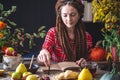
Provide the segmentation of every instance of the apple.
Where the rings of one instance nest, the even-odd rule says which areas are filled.
[[[22,75],[22,79],[25,80],[26,80],[26,78],[27,76],[33,74],[30,72],[24,72]]]
[[[13,51],[12,54],[13,56],[17,56],[17,52],[15,51]]]
[[[21,74],[17,72],[13,72],[12,75],[12,79],[15,80],[20,80],[21,78]]]
[[[2,49],[3,53],[5,53],[5,51],[7,48],[7,46],[3,46]]]
[[[11,56],[12,56],[12,52],[15,51],[13,47],[7,47],[5,50],[5,54]]]

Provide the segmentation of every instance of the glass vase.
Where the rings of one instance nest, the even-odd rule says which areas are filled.
[[[11,56],[3,55],[3,69],[8,70],[15,70],[18,65],[20,64],[21,60],[22,59],[20,54],[16,55],[18,56]]]

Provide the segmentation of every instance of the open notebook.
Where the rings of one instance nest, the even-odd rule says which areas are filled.
[[[60,62],[58,63],[57,63],[50,65],[50,70],[55,71],[59,71],[72,70],[80,70],[80,66],[78,65],[74,62]],[[48,70],[48,67],[44,66],[41,66],[41,69],[43,72]]]

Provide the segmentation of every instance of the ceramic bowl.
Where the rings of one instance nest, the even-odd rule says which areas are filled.
[[[88,62],[86,65],[86,66],[89,70],[93,76],[94,77],[95,77],[97,69],[98,69],[98,64],[95,62]]]
[[[31,64],[25,64],[25,65],[27,69],[27,71],[31,72],[31,73],[35,74],[39,68],[39,65],[37,64],[32,64],[31,69],[29,69],[29,65]]]

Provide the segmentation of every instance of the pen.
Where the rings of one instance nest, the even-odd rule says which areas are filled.
[[[50,73],[50,66],[48,66],[48,76]]]

